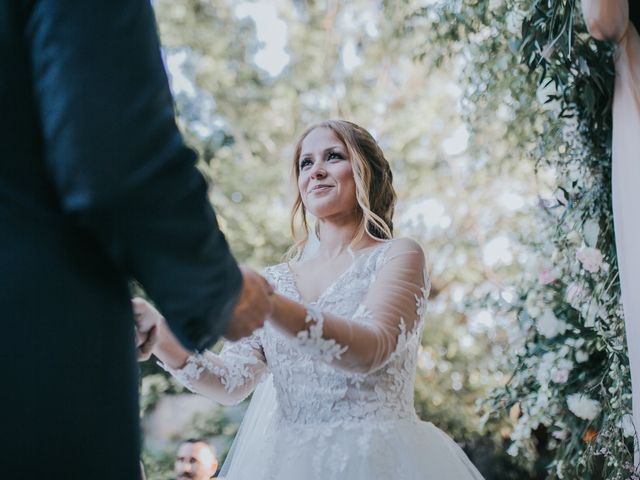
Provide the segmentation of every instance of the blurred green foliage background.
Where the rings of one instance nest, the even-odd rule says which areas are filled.
[[[538,137],[548,134],[549,109],[537,101],[539,89],[520,63],[518,45],[509,40],[518,37],[519,20],[513,1],[451,1],[439,14],[430,1],[312,0],[280,0],[249,2],[222,0],[154,0],[154,4],[181,128],[189,144],[200,153],[200,167],[211,183],[211,200],[237,259],[258,269],[280,262],[291,241],[288,214],[294,191],[290,180],[293,147],[305,126],[331,117],[354,121],[372,132],[390,160],[399,197],[395,218],[396,234],[416,238],[427,252],[432,286],[415,393],[417,413],[452,435],[465,449],[487,479],[538,478],[536,471],[523,472],[504,451],[510,428],[508,420],[481,432],[476,402],[510,375],[509,350],[520,333],[508,306],[514,300],[513,279],[527,270],[537,271],[539,266],[530,241],[539,237],[539,217],[533,214],[541,196],[548,192],[544,173],[535,174],[532,158]],[[150,480],[169,479],[177,440],[197,434],[212,438],[223,458],[245,408],[224,409],[211,403],[195,405],[187,393],[150,361],[142,366],[142,420],[145,431],[144,465]]]

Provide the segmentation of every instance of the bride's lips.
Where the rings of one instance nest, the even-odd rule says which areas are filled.
[[[324,184],[319,184],[317,185],[316,185],[309,190],[309,193],[323,192],[328,190],[334,186],[330,185]]]

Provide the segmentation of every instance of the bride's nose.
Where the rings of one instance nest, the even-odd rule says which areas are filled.
[[[312,171],[311,169],[310,175],[312,179],[324,178],[326,175],[326,171],[318,162],[312,166]]]

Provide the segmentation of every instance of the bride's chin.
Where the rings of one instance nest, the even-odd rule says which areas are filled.
[[[324,205],[320,204],[320,206],[317,202],[313,202],[315,203],[305,205],[306,210],[312,215],[316,218],[320,218],[325,217],[330,210],[332,210],[329,205]]]
[[[325,219],[329,217],[334,216],[336,212],[336,208],[330,208],[330,206],[323,207],[319,208],[307,208],[307,211],[314,217],[319,220]]]
[[[345,208],[344,204],[328,199],[326,202],[315,202],[305,205],[306,211],[318,220],[324,220],[332,218],[337,218],[345,216],[349,216],[353,214],[353,211]]]

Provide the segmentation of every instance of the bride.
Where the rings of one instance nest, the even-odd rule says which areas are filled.
[[[365,129],[347,121],[328,121],[310,127],[298,142],[293,160],[298,192],[292,211],[292,231],[298,216],[306,233],[290,250],[291,261],[267,268],[263,274],[274,287],[271,316],[262,329],[237,342],[227,342],[219,355],[207,351],[195,355],[184,349],[172,335],[157,310],[139,298],[133,303],[137,314],[153,317],[158,324],[158,339],[152,351],[166,369],[191,390],[226,405],[238,403],[256,390],[221,474],[228,480],[371,479],[403,479],[462,480],[483,478],[461,450],[444,432],[417,417],[413,403],[415,371],[429,286],[423,251],[417,243],[407,238],[392,239],[392,217],[396,198],[390,167],[376,141]],[[307,211],[317,219],[318,250],[306,260],[300,258],[308,239]]]

